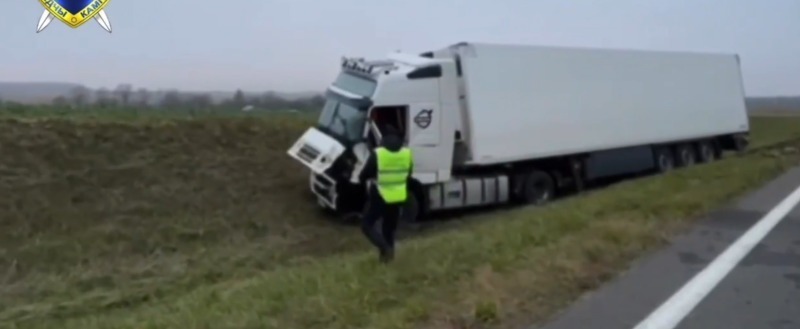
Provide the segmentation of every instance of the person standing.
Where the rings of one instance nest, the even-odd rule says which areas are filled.
[[[373,150],[361,174],[361,181],[366,181],[368,198],[366,210],[362,219],[361,229],[366,238],[378,249],[381,262],[388,262],[394,259],[395,234],[400,216],[408,198],[408,183],[413,171],[413,156],[410,149],[403,145],[403,138],[398,134],[396,129],[389,127],[382,137],[381,145]],[[376,224],[382,217],[381,232],[377,231]]]

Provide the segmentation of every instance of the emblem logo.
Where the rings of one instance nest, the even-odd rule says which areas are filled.
[[[93,18],[95,19],[102,28],[111,33],[112,31],[110,22],[104,10],[110,0],[38,0],[46,8],[40,17],[36,32],[38,33],[42,31],[56,18],[73,28],[77,28]]]
[[[433,110],[431,109],[423,109],[415,116],[413,120],[415,124],[419,127],[423,129],[425,129],[430,126],[430,125],[432,121],[432,114]]]

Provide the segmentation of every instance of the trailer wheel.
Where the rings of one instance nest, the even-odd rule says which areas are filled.
[[[523,202],[527,204],[540,205],[545,203],[551,200],[555,192],[555,183],[553,179],[550,175],[543,171],[535,170],[524,176],[521,192],[521,198]]]
[[[749,144],[749,141],[746,135],[742,134],[738,134],[733,136],[733,143],[734,151],[738,152],[739,153],[744,152],[747,148]]]
[[[706,163],[713,162],[717,157],[717,155],[714,146],[708,141],[702,141],[697,143],[697,151],[699,156],[698,160],[702,163]]]
[[[681,167],[688,167],[694,165],[696,162],[696,158],[695,151],[690,144],[682,144],[677,147],[678,162]]]
[[[666,147],[661,147],[656,150],[656,167],[659,172],[663,173],[667,172],[675,168],[674,158],[670,149]]]

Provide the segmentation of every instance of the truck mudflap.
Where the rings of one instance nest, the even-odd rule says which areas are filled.
[[[325,174],[319,174],[311,172],[309,181],[310,189],[316,196],[318,204],[322,207],[336,211],[337,209],[337,200],[338,196],[337,191],[336,181]]]

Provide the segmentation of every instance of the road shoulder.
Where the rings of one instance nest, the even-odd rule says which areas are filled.
[[[614,328],[632,328],[702,269],[721,252],[800,184],[800,167],[789,171],[757,190],[721,209],[709,214],[690,230],[672,239],[669,245],[633,263],[631,267],[612,281],[594,292],[588,293],[541,328],[546,329],[565,329],[584,328],[589,324],[595,329]],[[789,215],[794,217],[796,212]]]

